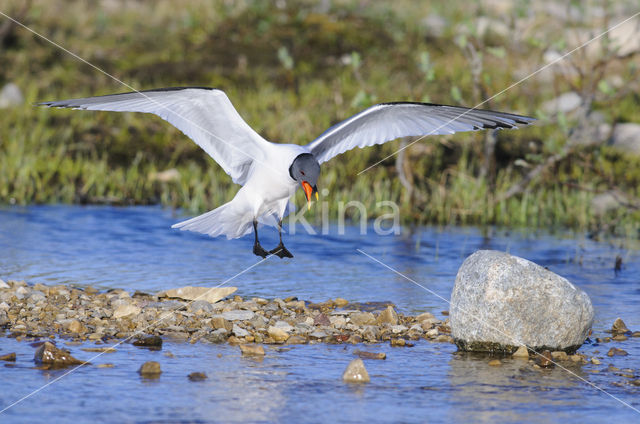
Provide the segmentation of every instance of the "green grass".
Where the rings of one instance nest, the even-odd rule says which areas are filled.
[[[540,16],[531,31],[519,37],[504,37],[492,32],[474,36],[478,16],[496,16],[485,4],[456,1],[439,6],[413,2],[379,2],[335,1],[327,11],[313,2],[286,2],[285,8],[272,8],[268,2],[194,1],[178,11],[172,1],[122,3],[118,8],[99,9],[85,2],[35,1],[24,19],[28,25],[137,89],[184,85],[202,85],[223,88],[246,121],[268,140],[306,144],[333,124],[377,102],[405,100],[472,105],[512,84],[524,69],[536,69],[548,45],[561,44],[564,34],[553,21]],[[180,132],[158,118],[149,115],[43,109],[32,106],[34,102],[128,91],[126,87],[24,30],[18,29],[0,45],[1,62],[12,65],[0,67],[0,84],[11,81],[23,88],[26,104],[3,110],[0,116],[0,203],[74,203],[161,204],[184,208],[193,213],[211,209],[231,199],[238,188],[218,166]],[[533,166],[563,147],[570,129],[578,124],[569,117],[565,123],[543,118],[533,127],[499,133],[493,178],[480,177],[484,135],[474,134],[427,138],[408,149],[413,181],[420,195],[410,199],[397,177],[394,157],[358,177],[357,173],[398,149],[398,143],[348,152],[324,166],[319,186],[329,188],[330,216],[337,217],[337,202],[357,199],[367,206],[370,218],[387,211],[374,206],[384,199],[399,203],[404,223],[426,223],[593,230],[604,228],[626,235],[638,235],[640,211],[622,207],[597,217],[589,205],[596,192],[616,187],[632,197],[640,197],[640,159],[601,146],[579,149],[533,181],[525,192],[501,202],[494,201],[528,171],[515,163],[522,158]],[[541,104],[582,81],[557,77],[552,84],[533,78],[489,102],[489,108],[537,116]],[[599,99],[595,107],[609,122],[634,120],[640,115],[638,96],[632,91],[614,100]],[[471,42],[482,56],[481,80],[475,87],[464,45]],[[422,21],[429,13],[437,13],[448,21],[443,33],[435,37]],[[160,182],[152,175],[174,167],[180,174],[176,181]],[[634,71],[619,66],[618,76],[631,85],[639,82],[627,79]],[[525,3],[518,3],[507,20],[520,20]],[[10,1],[2,11],[14,14],[23,2]],[[469,34],[461,40],[459,27],[471,28]],[[318,219],[319,210],[310,211],[309,220]],[[69,13],[56,12],[62,5]]]

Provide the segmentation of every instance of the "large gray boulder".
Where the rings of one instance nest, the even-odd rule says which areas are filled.
[[[565,279],[542,267],[527,260],[498,251],[482,250],[474,253],[465,260],[458,272],[451,298],[450,321],[452,335],[460,350],[513,353],[519,346],[524,345],[536,350],[561,350],[573,352],[582,345],[588,334],[594,318],[594,311],[588,295]]]

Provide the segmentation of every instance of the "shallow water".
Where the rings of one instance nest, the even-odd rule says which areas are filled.
[[[245,422],[249,421],[432,422],[550,422],[561,421],[600,422],[611,419],[627,422],[640,420],[640,414],[621,403],[640,409],[640,387],[628,385],[629,379],[607,370],[608,365],[630,369],[640,379],[640,338],[623,342],[583,346],[579,352],[603,358],[601,365],[574,366],[568,369],[535,370],[522,361],[507,359],[501,367],[488,367],[488,359],[456,354],[454,345],[420,341],[412,348],[392,348],[386,344],[363,346],[317,344],[269,348],[263,361],[241,358],[238,347],[165,341],[162,351],[150,351],[123,344],[114,353],[96,354],[80,351],[81,346],[69,346],[74,356],[94,363],[63,377],[66,372],[33,370],[33,346],[0,336],[0,353],[16,352],[19,358],[14,367],[0,366],[0,410],[47,383],[51,384],[0,415],[0,422],[96,422]],[[354,226],[341,236],[334,227],[328,235],[285,235],[285,243],[295,256],[294,260],[271,258],[240,275],[236,275],[259,261],[251,254],[252,236],[229,242],[170,229],[171,224],[181,219],[167,210],[151,207],[120,208],[104,207],[46,206],[0,209],[0,277],[4,279],[23,279],[31,283],[91,285],[104,289],[119,288],[152,292],[185,285],[215,286],[227,280],[244,297],[259,296],[268,298],[294,296],[315,302],[340,297],[353,301],[392,301],[399,311],[413,314],[429,310],[440,318],[448,303],[376,263],[356,250],[360,249],[448,300],[458,268],[466,256],[479,249],[497,249],[527,258],[567,278],[589,294],[596,309],[595,335],[600,337],[619,315],[633,331],[640,329],[640,251],[569,234],[556,235],[497,232],[487,235],[475,228],[419,228],[413,236],[360,235]],[[356,348],[388,353],[386,361],[365,361],[372,383],[360,387],[342,383],[340,376]],[[158,360],[164,372],[158,380],[142,380],[135,371],[146,360]],[[261,240],[266,248],[277,245],[277,234],[270,228],[261,231]],[[203,371],[210,377],[205,382],[190,382],[186,376],[193,371]],[[609,358],[605,355],[612,345],[626,350],[630,356]],[[621,273],[613,273],[615,256],[623,257],[624,267]],[[95,368],[100,363],[113,363],[114,368]]]

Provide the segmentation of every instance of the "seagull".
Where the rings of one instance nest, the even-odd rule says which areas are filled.
[[[270,254],[283,258],[293,256],[282,242],[282,220],[291,209],[290,200],[299,186],[303,189],[310,209],[313,195],[318,200],[317,182],[320,175],[321,164],[348,150],[381,144],[401,137],[445,134],[486,129],[510,129],[531,123],[534,118],[508,113],[445,105],[413,102],[398,102],[377,104],[331,127],[308,145],[273,143],[263,138],[244,121],[222,90],[204,87],[173,87],[93,97],[38,103],[48,107],[106,111],[152,113],[167,121],[189,137],[217,162],[235,183],[242,186],[231,201],[209,212],[176,224],[171,227],[206,234],[213,237],[224,235],[229,239],[239,238],[254,230],[253,254],[265,258]],[[280,241],[274,249],[267,251],[261,246],[258,236],[258,223],[277,227]]]

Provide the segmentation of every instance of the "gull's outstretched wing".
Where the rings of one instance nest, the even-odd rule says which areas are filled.
[[[254,161],[262,162],[267,141],[254,131],[239,115],[224,92],[218,89],[195,87],[178,87],[93,97],[39,103],[51,107],[63,107],[77,109],[128,112],[142,112],[155,114],[175,126],[202,148],[229,174],[235,183],[244,184]]]
[[[517,128],[516,124],[530,124],[535,118],[500,112],[426,103],[398,102],[380,104],[373,106],[330,128],[307,146],[318,161],[323,163],[340,154],[356,147],[362,148],[387,142],[401,137],[443,134],[452,134],[457,132],[501,128]]]

